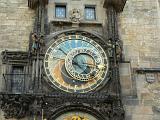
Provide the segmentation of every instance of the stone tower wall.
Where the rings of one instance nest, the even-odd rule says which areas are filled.
[[[27,51],[28,49],[28,47],[29,35],[32,30],[34,21],[34,17],[35,15],[34,11],[28,8],[28,1],[26,0],[0,0],[0,54],[3,50],[22,51]],[[0,85],[2,85],[2,76],[1,71],[2,73],[1,66],[1,60],[0,62]],[[0,120],[4,120],[4,119],[1,112]]]
[[[28,8],[28,1],[26,0],[0,0],[0,51],[7,49],[10,50],[19,50],[24,51],[28,50],[28,45],[29,35],[32,29],[33,24],[34,20],[34,11]]]
[[[140,73],[142,74],[135,73],[135,69],[144,68],[160,68],[160,5],[158,0],[128,0],[125,6],[124,11],[120,14],[119,19],[119,31],[121,39],[123,42],[123,52],[124,56],[123,56],[125,61],[131,61],[127,64],[122,64],[123,67],[121,72],[122,90],[125,100],[124,100],[126,112],[126,120],[160,120],[160,114],[153,108],[156,106],[160,106],[160,78],[158,72],[153,73],[149,73],[155,80],[155,82],[151,84],[146,81],[148,73]]]
[[[160,67],[160,51],[159,47],[160,41],[160,16],[159,5],[158,0],[131,0],[127,1],[127,2],[123,12],[121,13],[120,18],[119,25],[120,23],[120,31],[121,39],[123,40],[124,50],[124,56],[126,61],[131,61],[132,65],[132,67],[143,67],[147,68]]]

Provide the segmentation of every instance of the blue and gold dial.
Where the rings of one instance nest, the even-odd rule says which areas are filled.
[[[46,73],[50,81],[55,87],[67,92],[74,93],[85,93],[91,91],[95,89],[105,82],[107,82],[105,80],[108,70],[108,58],[105,51],[103,49],[100,45],[93,40],[89,38],[79,35],[70,35],[58,39],[49,47],[45,55],[44,65]]]

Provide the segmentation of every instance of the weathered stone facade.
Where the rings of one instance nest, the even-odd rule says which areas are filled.
[[[5,49],[12,50],[18,50],[27,51],[28,49],[28,43],[29,35],[32,29],[34,18],[34,11],[28,8],[27,4],[28,4],[26,0],[11,0],[7,1],[5,0],[1,0],[0,3],[1,8],[0,9],[0,40],[1,38],[0,45],[0,49],[1,51]]]
[[[28,8],[28,1],[26,0],[0,0],[0,52],[2,52],[4,50],[23,51],[28,51],[29,36],[32,31],[34,21],[35,11]],[[0,79],[1,79],[0,83],[2,86],[2,77],[1,60],[0,63]],[[4,120],[2,111],[1,114],[0,120]]]
[[[151,84],[146,81],[147,77],[146,72],[137,73],[136,70],[140,68],[160,68],[160,50],[159,46],[160,42],[160,4],[158,0],[128,0],[125,7],[123,12],[119,16],[119,33],[120,37],[123,42],[123,62],[120,69],[121,77],[122,91],[124,99],[124,103],[126,112],[126,120],[160,120],[160,113],[155,106],[160,106],[160,78],[158,72],[153,72],[150,74],[154,75],[155,82]],[[0,0],[0,52],[5,49],[15,51],[28,51],[29,35],[33,28],[34,18],[35,14],[33,10],[29,9],[27,5],[28,0]],[[87,25],[89,26],[82,25],[81,27],[85,26],[87,30],[90,30],[96,28],[95,30],[102,32],[103,30],[102,26],[105,26],[105,22],[107,18],[105,16],[105,10],[107,10],[103,8],[103,0],[96,1],[92,0],[68,0],[71,4],[67,7],[69,12],[73,8],[79,7],[79,3],[92,4],[97,5],[97,14],[98,21],[94,23],[97,25]],[[48,6],[48,22],[56,21],[54,18],[54,3],[60,0],[50,0],[50,4]],[[55,26],[52,28],[50,28],[50,31],[56,31]],[[66,22],[69,22],[69,17],[67,17]],[[0,116],[0,120],[4,120],[4,118]],[[61,3],[66,2],[66,0],[62,0]],[[84,6],[81,6],[80,9],[84,9]],[[0,74],[1,72],[1,64],[0,66]],[[86,21],[81,20],[86,24]],[[1,74],[0,78],[2,78]]]
[[[127,65],[131,68],[132,72],[131,76],[132,78],[130,82],[133,83],[128,85],[129,80],[122,88],[122,89],[126,87],[127,88],[122,91],[126,94],[130,94],[126,100],[126,115],[127,115],[126,119],[128,120],[132,119],[133,120],[158,120],[160,119],[160,115],[157,111],[156,113],[153,106],[160,106],[160,102],[158,101],[160,97],[159,86],[159,77],[157,73],[152,73],[157,81],[152,84],[147,83],[146,78],[147,77],[145,73],[146,72],[139,74],[135,73],[134,68],[159,68],[160,62],[160,51],[159,47],[160,41],[160,11],[159,13],[160,7],[158,1],[159,0],[129,0],[127,2],[123,12],[121,14],[119,18],[119,24],[121,40],[123,41],[124,59],[126,61],[130,61],[129,65]],[[123,80],[121,81],[125,81],[127,80],[129,75],[124,75],[122,76]],[[132,96],[135,95],[134,97]]]

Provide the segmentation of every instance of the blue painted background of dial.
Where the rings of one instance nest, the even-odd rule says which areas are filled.
[[[91,43],[84,41],[80,39],[80,40],[75,39],[74,41],[73,39],[71,40],[64,41],[61,43],[55,48],[56,52],[55,54],[54,52],[54,56],[58,56],[57,57],[61,56],[62,58],[67,55],[64,54],[65,51],[66,54],[70,52],[72,50],[76,48],[89,48],[93,50],[98,53],[98,49],[97,51],[96,47],[94,47]],[[60,48],[64,51],[60,51],[59,49]],[[81,58],[84,59],[86,58]],[[85,57],[84,55],[83,57]]]

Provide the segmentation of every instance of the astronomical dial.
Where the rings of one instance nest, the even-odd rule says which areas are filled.
[[[70,35],[72,36],[67,36],[57,39],[48,49],[45,55],[44,65],[47,76],[54,86],[64,91],[72,93],[85,93],[95,89],[106,81],[105,80],[108,70],[108,58],[105,52],[101,46],[93,40],[89,38],[83,36],[77,35]]]
[[[75,111],[73,112],[68,112],[63,114],[56,118],[56,120],[99,120],[90,114],[82,112],[76,111],[78,112]]]

